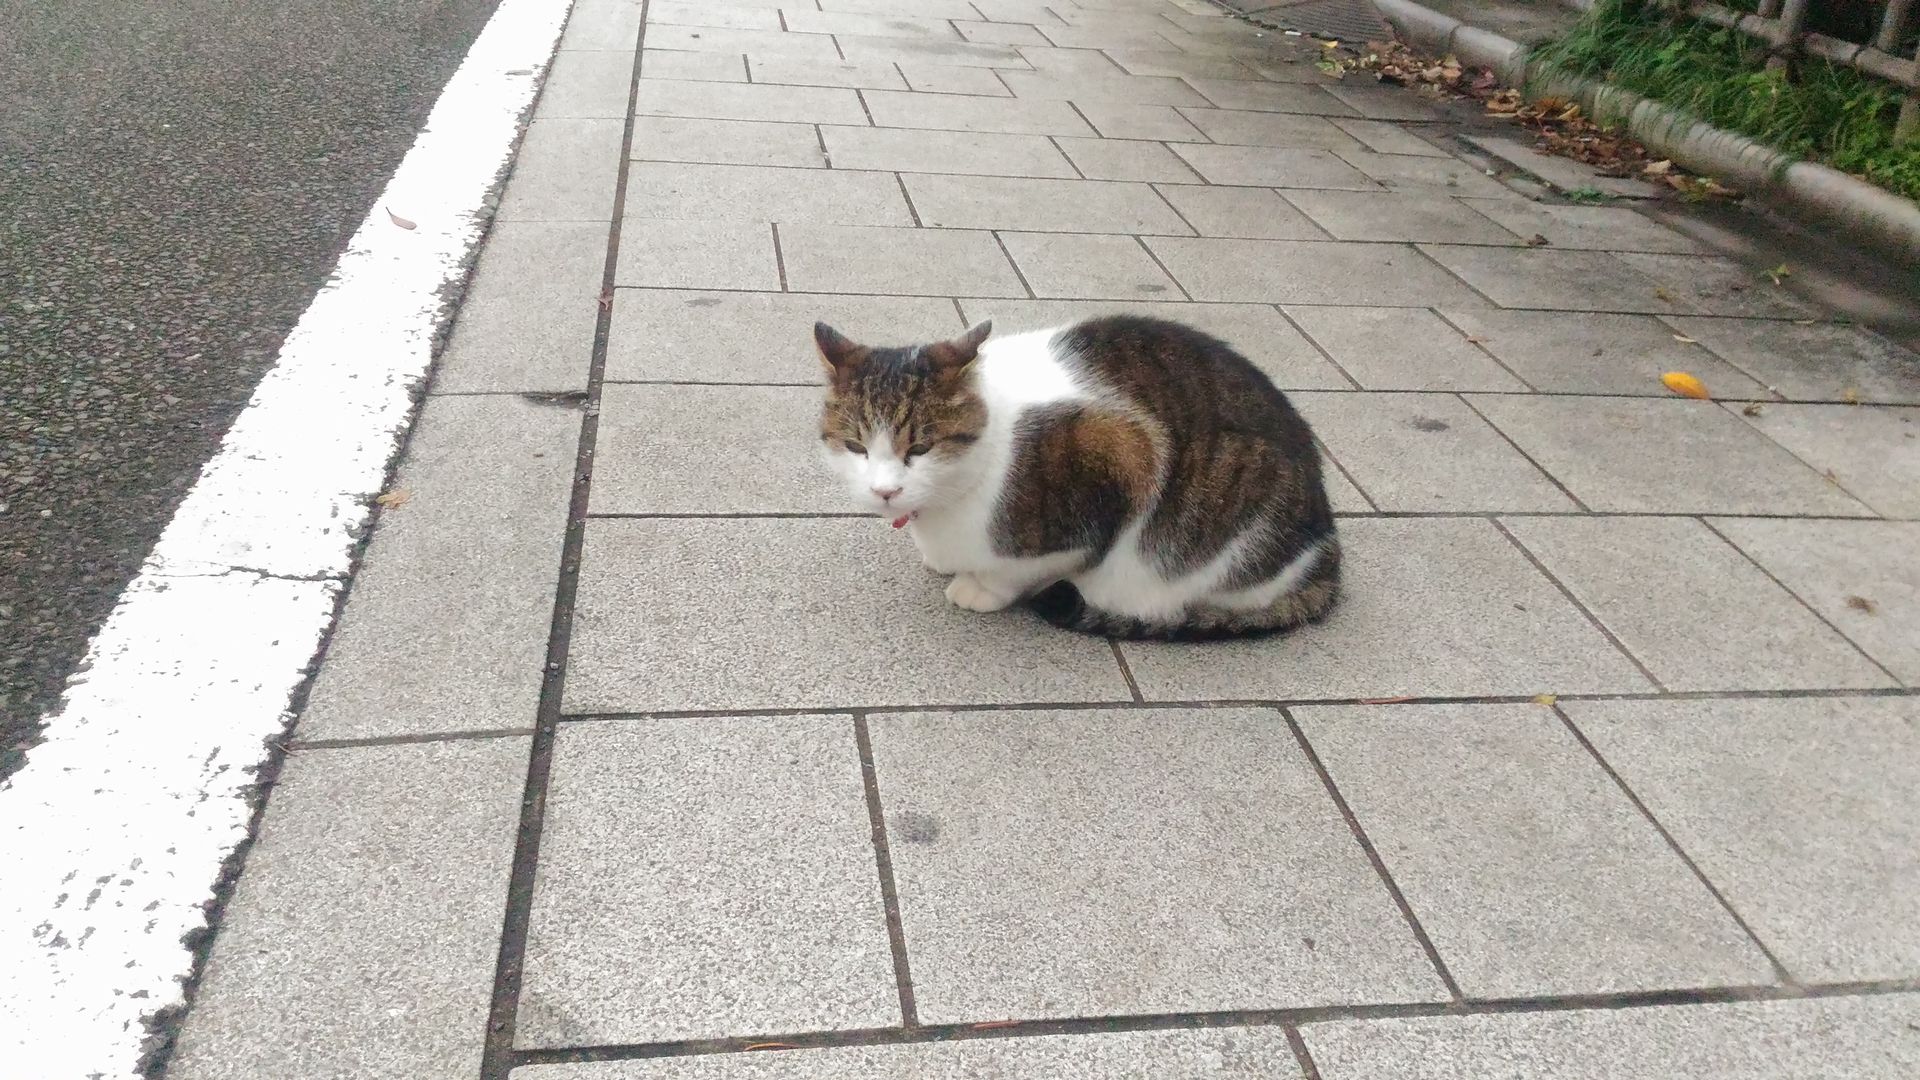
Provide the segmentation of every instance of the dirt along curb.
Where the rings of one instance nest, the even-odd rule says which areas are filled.
[[[1907,266],[1920,268],[1920,205],[1833,168],[1796,159],[1739,134],[1723,130],[1629,90],[1560,72],[1530,61],[1524,45],[1408,0],[1372,0],[1377,9],[1408,43],[1436,55],[1454,54],[1464,66],[1491,68],[1504,84],[1517,88],[1530,100],[1551,97],[1577,101],[1598,124],[1619,124],[1652,151],[1693,172],[1715,178],[1781,210],[1828,225]]]

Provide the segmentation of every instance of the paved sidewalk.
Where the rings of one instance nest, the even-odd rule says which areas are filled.
[[[1319,74],[1314,43],[1259,32],[1188,0],[651,0],[579,0],[395,485],[408,497],[380,517],[167,1071],[175,1080],[325,1078],[579,1080],[881,1078],[1912,1078],[1920,1066],[1920,359],[1820,313],[1627,206],[1552,205],[1457,155],[1427,98]],[[1327,446],[1348,554],[1346,599],[1326,624],[1265,643],[1121,646],[949,607],[902,535],[847,510],[814,458],[815,318],[876,342],[931,338],[990,315],[1003,332],[1121,308],[1173,315],[1234,341],[1295,398]],[[1694,373],[1719,400],[1676,399],[1659,374]]]

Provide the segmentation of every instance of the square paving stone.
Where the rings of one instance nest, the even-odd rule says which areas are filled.
[[[1870,515],[1870,511],[1811,468],[1713,403],[1677,399],[1487,396],[1470,399],[1480,412],[1591,509],[1607,512]]]
[[[672,221],[634,218],[623,223],[615,283],[626,286],[779,290],[780,280],[773,227],[765,222],[704,220]]]
[[[1361,115],[1371,119],[1399,121],[1429,121],[1441,119],[1441,115],[1435,107],[1406,88],[1389,86],[1381,84],[1369,85],[1343,81],[1326,87],[1326,92],[1352,108]]]
[[[1185,235],[1190,231],[1172,208],[1147,185],[1099,181],[939,175],[909,175],[902,179],[922,224],[928,227],[1033,230],[1067,233],[1151,233]]]
[[[1088,138],[1060,138],[1057,143],[1086,178],[1100,180],[1167,182],[1178,184],[1197,184],[1201,177],[1161,143],[1139,140],[1123,140]]]
[[[1515,246],[1522,242],[1466,203],[1443,195],[1370,191],[1296,190],[1286,192],[1286,198],[1332,235],[1342,240],[1429,242],[1453,241]]]
[[[1725,1004],[1698,1004],[1304,1024],[1301,1033],[1325,1080],[1437,1080],[1551,1078],[1558,1080],[1617,1080],[1624,1077],[1684,1077],[1688,1080],[1894,1080],[1920,1071],[1920,1044],[1910,1029],[1920,996],[1902,995]]]
[[[1607,311],[1660,314],[1695,310],[1680,290],[1666,286],[1638,272],[1613,253],[1530,248],[1435,245],[1421,247],[1427,254],[1502,307],[1579,311]]]
[[[1685,312],[1694,314],[1769,318],[1797,318],[1812,314],[1812,309],[1761,275],[1727,259],[1682,255],[1621,252],[1615,257],[1680,297],[1686,305]]]
[[[651,162],[636,162],[629,170],[626,219],[715,220],[843,225],[912,226],[913,220],[895,177],[889,173],[815,169],[780,169],[746,166]]]
[[[572,7],[560,45],[562,49],[597,49],[625,51],[630,57],[637,46],[639,29],[642,19],[642,4],[636,0],[583,0]]]
[[[641,65],[642,80],[663,79],[689,81],[712,81],[742,83],[748,82],[744,58],[741,54],[673,51],[649,48],[644,50]]]
[[[1377,191],[1379,186],[1326,149],[1277,149],[1272,147],[1181,143],[1171,147],[1210,183],[1228,185],[1294,188],[1336,188],[1354,190]]]
[[[634,57],[628,52],[562,49],[555,52],[553,62],[543,83],[535,113],[537,118],[622,118],[626,117],[634,68]]]
[[[512,1080],[904,1080],[1139,1080],[1143,1063],[1151,1062],[1155,1076],[1183,1080],[1239,1080],[1253,1067],[1270,1080],[1300,1080],[1301,1074],[1280,1027],[1145,1031],[952,1040],[791,1050],[777,1053],[719,1054],[518,1067]]]
[[[1009,233],[1000,237],[1034,295],[1041,297],[1108,299],[1181,297],[1179,288],[1133,237],[1047,233]]]
[[[393,486],[410,494],[406,505],[381,513],[296,730],[302,740],[367,738],[530,728],[538,707],[581,420],[578,409],[534,404],[514,394],[430,397],[407,445]]]
[[[1698,520],[1683,518],[1539,518],[1509,518],[1507,527],[1667,688],[1682,691],[1726,691],[1882,687],[1894,682],[1846,640]]]
[[[1325,239],[1328,235],[1270,188],[1207,186],[1183,183],[1159,185],[1157,189],[1175,208],[1192,228],[1203,236],[1260,239]]]
[[[1666,324],[1648,315],[1484,310],[1446,312],[1445,316],[1536,389],[1544,392],[1669,397],[1660,376],[1669,371],[1684,371],[1699,377],[1717,399],[1770,398],[1764,388],[1739,370],[1711,355],[1699,344],[1680,341]]]
[[[1046,136],[982,132],[929,131],[891,128],[825,126],[820,131],[836,168],[1013,176],[1071,178],[1079,175],[1059,150]]]
[[[1149,699],[1305,700],[1386,697],[1644,691],[1652,688],[1627,660],[1494,525],[1478,518],[1347,519],[1341,523],[1344,586],[1340,602],[1325,621],[1278,638],[1192,645],[1125,643],[1121,648],[1142,691]]]
[[[992,232],[954,229],[894,229],[791,225],[782,228],[781,243],[790,288],[801,291],[944,296],[1023,296],[1027,293]]]
[[[829,63],[841,60],[833,38],[827,35],[789,33],[775,29],[746,29],[650,24],[643,43],[650,49],[738,54],[782,55]]]
[[[1294,711],[1305,734],[1459,985],[1469,998],[1529,997],[1772,983],[1775,976],[1767,958],[1550,709],[1534,704],[1305,707]]]
[[[900,1022],[898,998],[852,721],[846,717],[771,716],[601,721],[564,725],[555,741],[527,939],[515,1043],[523,1048],[642,1043],[743,1034],[889,1026]]]
[[[993,1019],[1151,1014],[1444,999],[1446,992],[1280,715],[1260,708],[891,714],[872,719],[874,759],[919,1013],[924,1023],[959,1023]]]
[[[1547,184],[1563,191],[1590,189],[1616,198],[1643,199],[1656,197],[1660,190],[1636,178],[1601,176],[1592,165],[1538,151],[1529,143],[1514,139],[1468,136],[1467,142],[1504,163],[1539,178]]]
[[[1901,522],[1717,518],[1709,523],[1906,685],[1920,685],[1920,523]]]
[[[947,66],[935,63],[904,62],[894,65],[902,74],[911,90],[927,93],[985,96],[1011,97],[1011,93],[991,69]]]
[[[951,300],[928,298],[624,289],[617,292],[604,376],[610,381],[635,381],[805,384],[822,382],[822,368],[810,329],[815,321],[826,321],[854,339],[871,344],[908,344],[941,340],[964,328]]]
[[[1661,253],[1699,253],[1701,245],[1629,208],[1540,204],[1518,200],[1490,199],[1478,203],[1475,207],[1522,239],[1540,236],[1558,248]]]
[[[1110,102],[1086,102],[1075,104],[1078,111],[1105,138],[1205,142],[1207,138],[1173,108],[1165,106],[1141,105]]]
[[[1513,192],[1472,165],[1457,159],[1374,153],[1365,151],[1342,151],[1341,156],[1356,168],[1389,190],[1455,196],[1519,201]]]
[[[1173,51],[1113,50],[1109,54],[1113,62],[1130,74],[1138,76],[1182,77],[1187,76],[1222,79],[1258,80],[1262,77],[1248,67],[1228,57],[1211,57]]]
[[[956,608],[942,596],[943,580],[923,569],[909,538],[873,520],[621,520],[595,520],[587,530],[565,705],[572,712],[1090,701],[1124,701],[1129,694],[1105,641],[1053,630],[1022,611],[982,615]]]
[[[478,1074],[526,771],[527,737],[294,751],[280,772],[242,875],[223,917],[190,1014],[183,1025],[167,1072],[193,1080],[256,1080],[263,1077],[380,1075],[434,1080],[466,1080]]]
[[[805,123],[866,124],[866,115],[855,90],[832,87],[801,87],[722,83],[651,78],[642,79],[635,107],[635,114]],[[803,40],[804,35],[781,35]],[[831,40],[822,38],[828,44],[831,55]]]
[[[1483,306],[1481,298],[1409,247],[1389,244],[1359,244],[1174,237],[1152,237],[1145,243],[1194,299],[1299,304],[1438,306]]]
[[[1191,109],[1182,114],[1216,143],[1249,145],[1279,148],[1360,149],[1361,144],[1325,118],[1293,114],[1215,109]]]
[[[1380,390],[1450,390],[1523,391],[1529,388],[1431,311],[1415,308],[1301,307],[1290,308],[1287,313],[1364,388]]]
[[[1788,399],[1844,401],[1850,389],[1861,401],[1920,405],[1920,357],[1874,333],[1856,328],[1822,323],[1806,325],[1758,320],[1695,318],[1669,319],[1673,326]]]
[[[1134,104],[1206,106],[1209,102],[1185,82],[1177,78],[1159,78],[1127,75],[1116,70],[1112,75],[1102,76],[1086,73],[1062,73],[1039,71],[1001,70],[1000,78],[1018,98],[1035,99],[1111,101]]]
[[[778,56],[761,57],[748,54],[747,61],[752,81],[757,84],[775,84],[873,89],[904,90],[909,87],[895,65],[880,63],[822,63],[815,60]]]
[[[1885,517],[1920,518],[1920,409],[1905,407],[1841,405],[1769,404],[1757,416],[1744,419]]]
[[[1099,78],[1120,76],[1122,71],[1105,52],[1090,48],[1020,47],[1018,51],[1028,67],[1038,72]]]
[[[1565,703],[1568,715],[1793,975],[1808,982],[1915,978],[1920,972],[1920,811],[1912,795],[1920,786],[1920,740],[1912,698],[1823,698]],[[1909,1071],[1829,1075],[1909,1075]]]
[[[872,91],[863,95],[874,117],[872,123],[886,127],[1050,135],[1088,135],[1094,132],[1068,102],[883,91]],[[858,124],[865,120],[837,121]]]
[[[1310,342],[1271,306],[1250,304],[1211,304],[1146,302],[1043,300],[967,300],[962,302],[969,324],[991,317],[999,334],[1064,326],[1099,315],[1132,314],[1168,319],[1194,327],[1227,342],[1251,361],[1283,389],[1350,389],[1350,383]]]
[[[1149,30],[1106,27],[1078,26],[1059,27],[1044,25],[1039,27],[1055,46],[1066,49],[1159,51],[1173,46],[1170,40]]]
[[[497,211],[497,221],[609,221],[613,217],[615,188],[625,122],[612,119],[536,119],[529,122]]]
[[[955,21],[953,25],[967,41],[985,44],[1048,46],[1048,41],[1033,25],[972,21]]]
[[[847,510],[847,494],[822,465],[816,452],[822,392],[810,387],[611,385],[603,392],[590,513],[599,514],[685,514],[838,513]]]
[[[762,166],[822,168],[826,163],[813,125],[650,116],[637,116],[634,121],[631,155],[639,160]]]
[[[772,30],[781,30],[781,18],[775,4],[708,4],[670,0],[651,0],[646,13],[649,24],[683,25]]]
[[[499,221],[493,225],[457,315],[448,347],[435,363],[434,392],[471,392],[585,390],[605,268],[608,222],[533,222]]]
[[[1383,512],[1575,511],[1574,503],[1496,431],[1456,397],[1449,394],[1316,393],[1295,396],[1295,402],[1324,443]]]
[[[1351,117],[1362,115],[1359,111],[1333,96],[1324,87],[1292,83],[1194,78],[1187,81],[1216,106],[1225,109],[1234,109]]]

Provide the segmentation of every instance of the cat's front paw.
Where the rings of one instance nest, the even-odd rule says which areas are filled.
[[[946,598],[956,606],[977,612],[988,613],[1002,610],[1011,604],[1016,597],[1002,594],[985,585],[973,574],[960,574],[951,581],[945,591]]]
[[[945,566],[935,559],[923,552],[920,557],[924,568],[933,573],[943,576],[954,576],[958,571]]]

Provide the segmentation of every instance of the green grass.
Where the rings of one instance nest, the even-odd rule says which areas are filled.
[[[1656,0],[1601,0],[1567,36],[1535,51],[1535,57],[1563,70],[1608,81],[1659,100],[1716,125],[1745,134],[1797,158],[1819,161],[1859,176],[1906,197],[1920,200],[1920,145],[1896,148],[1892,138],[1901,96],[1890,86],[1811,57],[1798,62],[1793,76],[1764,70],[1764,49],[1733,31],[1670,16]]]

